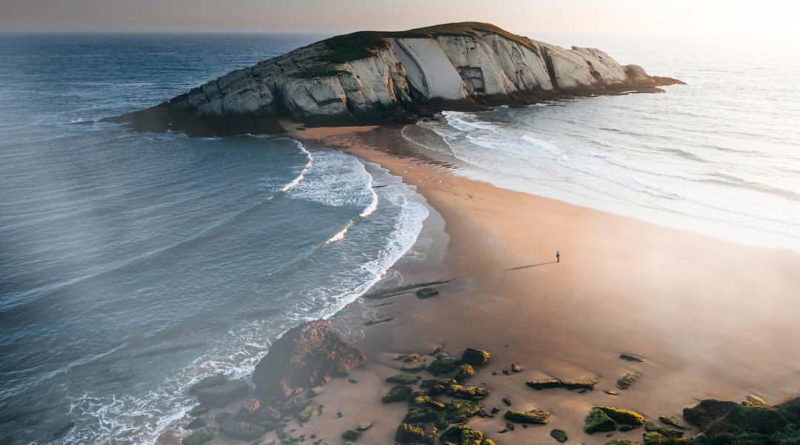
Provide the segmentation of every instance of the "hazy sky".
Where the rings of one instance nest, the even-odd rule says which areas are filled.
[[[717,35],[731,32],[765,36],[800,36],[800,2],[793,0],[599,0],[333,0],[0,0],[0,31],[42,30],[99,31],[250,31],[341,32],[362,29],[403,29],[445,22],[471,20],[490,22],[518,33],[549,33],[558,32],[614,34],[632,34]]]

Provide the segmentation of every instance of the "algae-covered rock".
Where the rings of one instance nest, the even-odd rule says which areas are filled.
[[[476,402],[465,400],[454,400],[446,405],[445,414],[445,419],[451,423],[458,423],[466,421],[467,419],[476,415],[480,412],[480,405]]]
[[[442,355],[433,361],[427,368],[428,371],[435,375],[446,374],[451,372],[457,369],[461,362],[457,358],[450,356],[446,355]]]
[[[598,407],[615,422],[621,424],[636,426],[640,426],[644,424],[646,420],[645,416],[632,410],[623,409],[614,407],[604,406],[605,407]]]
[[[484,365],[488,363],[490,359],[490,353],[484,350],[475,348],[466,348],[462,355],[462,362],[475,366],[479,366]]]
[[[560,429],[553,429],[550,433],[551,437],[552,437],[557,441],[561,443],[565,442],[568,440],[568,436],[566,432]]]
[[[403,423],[399,425],[395,435],[395,441],[402,444],[423,442],[426,437],[425,429],[408,423]]]
[[[404,385],[408,385],[413,384],[420,380],[420,376],[412,374],[398,374],[386,378],[386,382],[394,384]]]
[[[452,384],[447,387],[446,393],[451,396],[456,398],[470,400],[481,400],[488,396],[488,390],[482,387],[468,386],[457,384]]]
[[[403,420],[405,423],[416,424],[436,422],[445,417],[444,415],[439,413],[436,408],[421,406],[413,406],[407,412]]]
[[[594,386],[599,382],[599,378],[595,376],[586,376],[580,378],[564,380],[561,380],[561,385],[565,388],[569,390],[593,390]]]
[[[604,411],[599,408],[595,407],[590,412],[585,419],[584,431],[588,434],[593,434],[599,432],[615,431],[616,426],[614,422]]]
[[[750,395],[747,396],[745,400],[742,403],[743,406],[748,407],[755,407],[768,408],[771,406],[764,399],[756,395]]]
[[[436,396],[445,393],[450,385],[455,384],[455,380],[446,378],[438,378],[436,379],[428,379],[424,380],[420,383],[420,387],[428,391],[429,395]]]
[[[417,392],[411,395],[410,401],[412,406],[425,407],[441,410],[445,409],[446,405],[442,402],[436,400],[428,394]]]
[[[473,376],[475,372],[473,366],[468,364],[462,364],[456,369],[455,379],[459,382],[463,382],[467,379]]]
[[[795,399],[773,407],[751,407],[740,405],[731,410],[726,416],[711,423],[703,431],[704,435],[695,442],[699,445],[716,445],[720,444],[749,445],[755,444],[778,445],[800,444],[800,399]]]
[[[638,381],[641,376],[641,374],[637,372],[629,372],[624,375],[617,381],[616,385],[618,389],[622,390],[626,390],[632,386],[636,381]]]
[[[687,422],[700,428],[704,429],[713,421],[725,416],[739,405],[737,403],[729,401],[722,401],[711,399],[706,399],[694,406],[683,410],[683,417]]]
[[[526,385],[534,389],[539,390],[545,389],[556,388],[561,387],[561,381],[557,379],[550,377],[544,377],[536,380],[526,381]]]
[[[675,416],[665,416],[661,415],[663,416],[659,416],[659,420],[666,425],[674,427],[680,429],[687,429],[687,427],[680,419]]]
[[[196,430],[191,434],[183,439],[182,442],[183,445],[201,445],[206,443],[212,440],[214,436],[213,432],[207,427],[203,427]]]
[[[457,425],[448,429],[441,435],[440,440],[441,443],[450,443],[460,445],[464,444],[465,445],[479,444],[484,440],[483,432],[472,429],[465,425]]]
[[[312,416],[314,412],[314,405],[308,404],[302,409],[297,413],[297,418],[300,423],[304,423],[309,421]]]
[[[685,438],[679,437],[672,437],[666,436],[658,432],[653,431],[644,433],[643,437],[643,441],[644,445],[673,445],[688,444],[689,440]],[[746,445],[744,444],[736,444],[739,445]]]
[[[605,443],[604,445],[639,445],[639,442],[634,440],[622,439],[615,439]]]
[[[389,391],[381,400],[384,404],[406,401],[409,397],[413,391],[410,387],[403,385],[397,385],[392,388]]]
[[[504,418],[509,421],[516,423],[531,424],[536,424],[543,425],[549,423],[549,412],[538,410],[520,411],[510,410],[505,413]]]
[[[664,436],[669,437],[683,437],[684,431],[673,428],[665,427],[661,427],[651,422],[645,422],[645,432],[657,432]]]

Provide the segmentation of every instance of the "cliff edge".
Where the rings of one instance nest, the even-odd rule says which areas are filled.
[[[150,131],[181,130],[191,135],[209,135],[283,132],[280,121],[294,121],[312,125],[346,125],[412,122],[445,109],[461,110],[501,104],[520,105],[566,96],[660,91],[659,86],[680,83],[677,79],[650,76],[637,65],[622,66],[599,49],[573,47],[566,49],[510,33],[490,24],[467,22],[440,25],[400,32],[364,31],[330,38],[228,74],[151,108],[107,119],[129,124],[135,129]]]

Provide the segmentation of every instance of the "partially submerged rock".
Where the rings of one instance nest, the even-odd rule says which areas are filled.
[[[401,423],[395,433],[395,442],[402,444],[424,443],[433,445],[433,440],[431,440],[431,435],[427,434],[424,428],[407,423]],[[434,427],[433,435],[434,440],[436,432]]]
[[[562,388],[570,390],[593,390],[595,385],[599,382],[599,378],[595,376],[586,376],[580,378],[563,380],[550,377],[545,377],[533,380],[526,381],[526,385],[534,389],[539,390],[554,388]]]
[[[488,396],[488,390],[482,387],[468,386],[457,384],[450,384],[446,391],[447,394],[455,398],[470,400],[480,400]]]
[[[510,410],[505,413],[504,418],[511,422],[526,424],[536,424],[543,425],[549,423],[550,414],[548,412],[540,410],[518,411],[514,410]]]
[[[628,361],[637,362],[644,362],[644,358],[636,354],[628,353],[623,353],[621,354],[620,355],[620,359]]]
[[[457,425],[448,429],[440,436],[440,444],[469,445],[488,445],[488,441],[484,439],[484,435],[482,431],[475,430],[465,425]]]
[[[680,419],[675,416],[665,416],[661,415],[663,416],[659,416],[659,420],[666,425],[676,428],[681,429],[687,429],[687,427]]]
[[[433,297],[438,295],[439,294],[438,290],[437,290],[433,288],[424,288],[417,291],[416,292],[416,296],[421,299],[425,299]]]
[[[318,320],[301,325],[288,331],[272,344],[267,355],[261,359],[254,370],[253,377],[259,398],[266,400],[288,397],[299,389],[306,389],[324,384],[336,376],[345,376],[350,370],[364,365],[366,360],[363,354],[343,340],[328,320]]]

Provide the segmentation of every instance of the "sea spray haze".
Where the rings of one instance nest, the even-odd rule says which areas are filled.
[[[274,337],[301,321],[331,315],[363,292],[414,243],[428,210],[412,190],[380,168],[335,151],[310,149],[291,139],[242,136],[222,139],[191,139],[179,134],[134,133],[115,125],[78,125],[74,124],[147,106],[201,82],[317,39],[313,36],[96,35],[0,36],[0,132],[0,355],[0,431],[19,443],[51,441],[55,433],[74,422],[58,440],[67,443],[145,443],[153,440],[158,430],[191,406],[184,389],[189,382],[217,372],[247,374]]]
[[[536,37],[560,43],[594,44],[606,50],[622,63],[639,63],[652,72],[669,73],[688,84],[667,87],[667,93],[596,97],[552,102],[525,108],[501,108],[479,113],[445,112],[441,119],[422,122],[403,131],[406,138],[460,162],[462,174],[511,188],[743,243],[800,250],[800,116],[800,42],[732,40],[702,42],[652,38],[630,39],[556,35]]]

